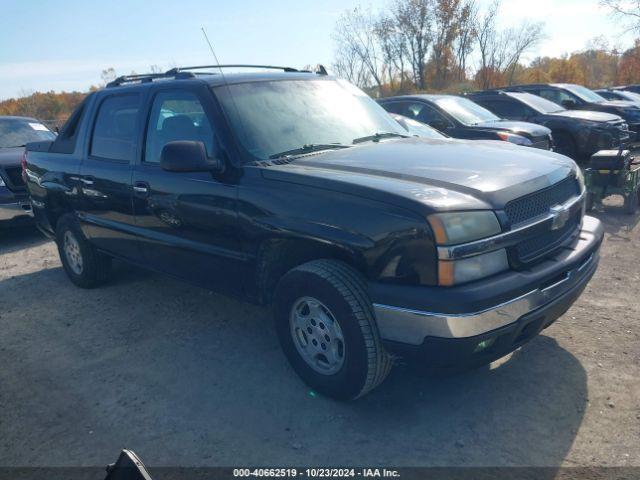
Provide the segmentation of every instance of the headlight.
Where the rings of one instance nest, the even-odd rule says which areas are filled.
[[[514,144],[525,146],[532,146],[532,141],[525,137],[520,135],[507,133],[503,132],[498,132],[497,134],[500,139]]]
[[[496,216],[493,211],[472,211],[470,212],[459,212],[435,214],[428,217],[428,220],[433,230],[437,244],[442,245],[452,245],[467,242],[484,238],[501,233],[501,228]]]
[[[509,268],[507,253],[505,249],[495,251],[459,260],[451,261],[446,261],[442,260],[439,262],[438,275],[439,285],[444,286],[450,286],[470,282],[478,279],[487,277],[506,270]]]
[[[6,186],[6,185],[2,177],[0,175],[0,187]]]

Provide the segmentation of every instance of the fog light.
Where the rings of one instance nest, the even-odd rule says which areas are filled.
[[[478,343],[476,347],[475,348],[473,353],[477,353],[487,349],[491,347],[494,343],[495,342],[495,338],[489,338],[491,339],[484,340]]]

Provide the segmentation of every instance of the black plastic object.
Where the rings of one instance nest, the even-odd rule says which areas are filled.
[[[121,452],[119,457],[115,463],[111,464],[106,467],[107,475],[104,480],[152,480],[152,478],[144,465],[137,455],[132,450],[123,449]]]
[[[628,169],[633,160],[630,150],[602,150],[592,155],[588,166],[593,169],[602,170],[624,170]]]

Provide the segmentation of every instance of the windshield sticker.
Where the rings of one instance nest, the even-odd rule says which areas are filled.
[[[47,127],[40,123],[35,123],[29,122],[30,127],[34,130],[41,131],[49,131]]]

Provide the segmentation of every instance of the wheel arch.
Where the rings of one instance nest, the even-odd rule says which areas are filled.
[[[256,263],[256,282],[258,301],[262,304],[268,304],[272,302],[275,289],[280,279],[293,268],[313,260],[330,259],[341,261],[350,266],[364,275],[366,271],[365,262],[361,255],[347,247],[327,242],[318,239],[296,238],[272,238],[263,241],[259,248]]]

